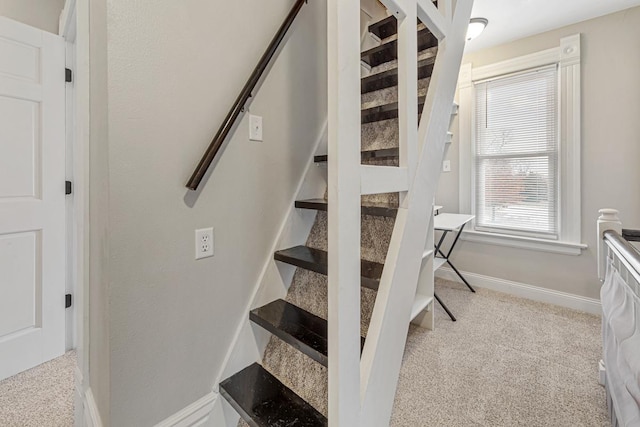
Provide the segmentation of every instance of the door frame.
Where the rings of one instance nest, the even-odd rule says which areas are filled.
[[[71,335],[71,345],[77,351],[77,365],[75,371],[74,417],[76,426],[96,426],[101,424],[92,398],[90,389],[89,344],[89,247],[89,164],[90,111],[89,60],[89,3],[85,0],[66,0],[65,5],[60,17],[59,33],[66,41],[66,67],[72,70],[73,80],[67,87],[66,111],[67,139],[66,143],[67,157],[67,180],[72,182],[72,195],[67,204],[68,225],[67,234],[68,273],[68,282],[73,292],[72,313],[66,317],[73,323]]]
[[[73,73],[76,69],[75,52],[76,30],[75,19],[72,24],[65,26],[65,34],[60,34],[65,39],[65,65],[67,69],[72,70],[72,82],[66,84],[65,90],[66,126],[65,148],[66,152],[65,180],[72,183],[72,195],[66,199],[66,243],[67,251],[66,274],[66,292],[71,294],[73,299],[76,299],[78,285],[76,265],[77,261],[76,230],[76,214],[74,180],[75,165],[74,146],[77,140],[76,135],[75,117],[76,93]],[[66,318],[66,351],[77,348],[77,336],[76,319],[78,319],[78,307],[82,305],[72,300],[71,310],[67,309]]]

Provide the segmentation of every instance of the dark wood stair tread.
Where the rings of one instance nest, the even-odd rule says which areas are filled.
[[[307,427],[328,426],[328,421],[323,415],[282,383],[259,364],[255,363],[220,383],[220,392],[225,398],[250,426],[255,427],[291,426],[300,427]]]
[[[262,327],[293,347],[305,354],[324,366],[328,366],[328,326],[327,321],[282,299],[279,299],[250,312],[250,320]],[[361,338],[361,345],[364,346],[364,338]]]
[[[381,39],[384,39],[393,35],[397,34],[397,20],[395,16],[392,15],[382,20],[372,24],[368,27],[368,31],[376,36]],[[433,3],[437,8],[437,0]],[[416,22],[420,23],[419,18]]]
[[[328,275],[328,255],[326,251],[300,245],[275,252],[274,257],[275,260],[283,262],[321,274]],[[377,290],[384,265],[382,264],[365,260],[361,260],[361,286],[371,289]]]
[[[373,203],[369,202],[361,205],[361,214],[366,215],[394,218],[397,214],[397,207],[384,203]],[[306,209],[321,211],[327,211],[328,203],[325,199],[309,199],[307,200],[300,200],[295,202],[295,208]]]
[[[398,67],[368,76],[361,79],[361,93],[363,94],[387,88],[398,86]],[[429,57],[418,62],[418,79],[424,79],[432,75],[435,59],[435,57]]]
[[[381,39],[384,39],[393,35],[397,33],[397,20],[395,16],[392,15],[382,20],[372,24],[368,27],[368,31],[376,36]]]
[[[362,160],[366,160],[377,159],[381,160],[397,158],[399,155],[399,148],[388,148],[387,149],[367,150],[361,152],[361,156]],[[328,155],[318,155],[314,157],[314,162],[319,163],[327,162]]]
[[[259,308],[252,310],[250,314],[251,320],[295,348],[325,366],[328,366],[327,351],[327,321],[281,299],[279,299]]]
[[[374,107],[363,109],[361,112],[361,123],[365,124],[385,120],[397,118],[399,114],[398,103],[396,102],[381,105]],[[418,98],[418,113],[421,114],[425,101],[426,97],[423,96]]]
[[[374,67],[397,59],[397,40],[393,40],[365,51],[361,55],[361,60],[370,66]],[[437,39],[426,27],[418,31],[418,52],[437,46],[439,41]]]

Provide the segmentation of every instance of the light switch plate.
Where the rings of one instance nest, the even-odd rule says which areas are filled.
[[[249,119],[250,127],[250,141],[263,141],[263,130],[262,125],[263,121],[261,116],[250,115]]]
[[[195,230],[195,260],[214,256],[214,237],[213,228],[206,228],[204,229],[199,229]]]
[[[443,162],[443,167],[442,171],[445,172],[450,172],[451,170],[451,164],[450,160],[446,160],[444,161]]]

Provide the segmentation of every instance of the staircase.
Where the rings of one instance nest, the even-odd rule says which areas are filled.
[[[359,2],[328,0],[330,39],[329,43],[330,73],[329,154],[314,157],[317,164],[328,164],[329,184],[328,198],[295,201],[295,208],[318,211],[315,222],[305,245],[278,250],[273,260],[297,267],[286,300],[279,299],[249,312],[250,321],[272,334],[261,364],[255,363],[220,383],[220,392],[249,426],[388,426],[409,322],[433,304],[433,283],[432,252],[424,249],[433,247],[432,205],[444,151],[444,146],[471,7],[470,0],[459,0],[454,12],[450,1],[440,1],[439,9],[427,0],[384,1],[392,16],[370,26],[369,32],[381,40],[380,45],[361,53],[360,59],[371,71],[361,72],[360,63],[342,52],[359,41],[357,20],[350,26],[345,23],[358,18]],[[350,96],[357,87],[355,76],[359,79],[360,97]],[[353,133],[360,135],[360,145]],[[358,123],[356,106],[360,107]]]

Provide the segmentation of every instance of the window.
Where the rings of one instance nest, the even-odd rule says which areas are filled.
[[[561,39],[559,47],[481,67],[463,64],[459,81],[460,203],[460,212],[474,214],[476,219],[460,238],[471,241],[575,255],[587,246],[581,243],[580,150],[580,34]]]
[[[475,100],[474,187],[476,230],[497,231],[509,234],[529,235],[544,238],[557,239],[559,227],[558,197],[558,99],[557,66],[553,65],[539,69],[474,83]]]

